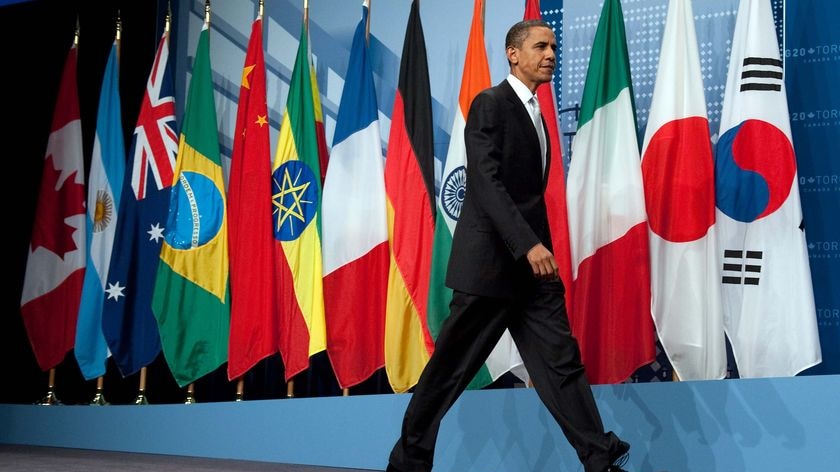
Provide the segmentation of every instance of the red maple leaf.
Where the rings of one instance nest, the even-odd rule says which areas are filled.
[[[60,188],[56,189],[62,171],[55,168],[53,156],[51,154],[46,157],[35,221],[31,241],[31,250],[41,247],[53,252],[63,258],[68,253],[78,248],[73,239],[73,233],[76,229],[65,222],[67,217],[85,213],[85,204],[84,185],[75,182],[77,171],[72,172],[64,181]]]

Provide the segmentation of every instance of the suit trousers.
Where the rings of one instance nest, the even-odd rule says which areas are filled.
[[[435,344],[435,350],[421,376],[406,411],[400,437],[390,455],[388,471],[427,472],[432,469],[436,439],[442,418],[463,391],[487,358],[506,328],[510,331],[540,398],[560,426],[567,439],[576,451],[587,472],[600,472],[610,464],[620,439],[612,433],[606,434],[580,358],[580,352],[576,339],[572,336],[565,307],[563,283],[558,280],[537,280],[522,289],[512,300],[472,295],[455,290],[450,306],[450,315],[444,323]]]

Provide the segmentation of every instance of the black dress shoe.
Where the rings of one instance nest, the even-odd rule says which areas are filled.
[[[630,444],[624,441],[620,441],[613,452],[612,450],[610,457],[612,463],[602,472],[628,472],[622,468],[627,462],[629,458],[629,454]]]
[[[618,465],[622,465],[626,462],[628,453],[630,448],[630,444],[624,441],[619,441],[618,445],[616,446],[615,450],[611,451],[610,458],[612,463],[614,464],[620,461]]]

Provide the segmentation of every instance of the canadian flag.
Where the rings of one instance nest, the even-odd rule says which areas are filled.
[[[76,72],[77,52],[75,45],[70,49],[65,63],[46,152],[34,225],[32,232],[21,300],[21,315],[37,361],[42,370],[48,370],[58,365],[74,344],[78,310],[85,270],[85,197],[82,137]]]

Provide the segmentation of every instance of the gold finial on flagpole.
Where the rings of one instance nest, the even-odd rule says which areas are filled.
[[[74,40],[73,42],[74,46],[78,46],[79,42],[80,30],[80,24],[78,14],[77,16],[76,24],[74,34]]]
[[[117,10],[116,21],[116,30],[115,37],[118,42],[121,38],[121,29],[122,27],[121,22],[121,18],[119,9]]]
[[[205,0],[205,23],[209,28],[210,22],[210,0]]]
[[[309,2],[308,0],[304,0],[304,19],[303,17],[304,24],[308,33],[309,12]]]
[[[259,0],[258,17],[260,19],[262,19],[264,14],[264,0]]]
[[[122,26],[120,12],[118,8],[116,18],[116,31],[115,36],[116,50],[117,60],[119,60],[120,56],[121,32]],[[104,402],[104,397],[103,400]]]

